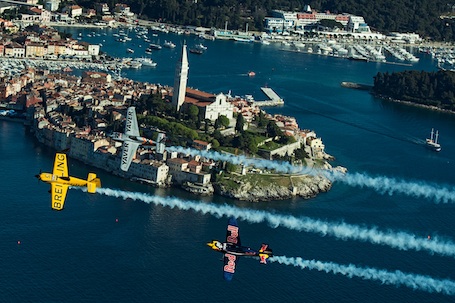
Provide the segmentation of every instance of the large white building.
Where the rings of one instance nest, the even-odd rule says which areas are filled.
[[[366,23],[363,17],[357,16],[350,16],[349,21],[347,25],[347,30],[348,32],[359,33],[367,33],[371,32],[370,28],[369,27]]]
[[[344,26],[346,31],[361,33],[370,32],[369,26],[364,21],[363,17],[355,16],[348,14],[332,14],[328,12],[304,11],[306,12],[289,12],[278,10],[274,10],[272,13],[272,17],[265,17],[265,30],[271,32],[280,32],[296,30],[302,30],[314,28],[322,20],[332,20],[338,22]]]
[[[47,0],[44,5],[45,9],[49,11],[57,11],[59,8],[60,2],[62,1],[58,0]]]
[[[202,120],[207,119],[213,121],[217,120],[221,115],[225,116],[229,119],[233,119],[234,108],[233,104],[227,101],[227,96],[221,93],[217,95],[205,92],[190,88],[187,88],[186,91],[185,101],[183,105],[184,110],[188,110],[189,106],[194,105],[199,108],[199,115]]]

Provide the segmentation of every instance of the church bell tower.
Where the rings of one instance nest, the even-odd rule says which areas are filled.
[[[181,107],[184,102],[185,98],[189,67],[188,63],[186,45],[185,43],[183,46],[181,59],[176,66],[174,80],[173,95],[172,100],[172,104],[177,111],[179,111]]]

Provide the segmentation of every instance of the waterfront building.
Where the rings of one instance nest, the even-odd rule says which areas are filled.
[[[63,10],[68,13],[71,18],[74,18],[78,16],[81,16],[83,12],[82,7],[81,7],[77,5],[70,5]]]
[[[180,184],[187,182],[189,182],[203,185],[207,185],[210,183],[211,175],[210,173],[205,173],[201,172],[202,168],[202,165],[199,165],[193,162],[194,160],[187,161],[181,158],[171,158],[167,159],[166,163],[169,167],[169,173],[172,177],[173,182]]]
[[[115,3],[115,8],[114,8],[116,13],[122,16],[129,17],[129,18],[134,17],[134,13],[132,13],[129,6],[125,4],[121,3],[117,3],[116,5]]]
[[[321,138],[309,138],[309,147],[310,145],[312,155],[310,155],[314,158],[318,158],[322,159],[324,156],[324,152],[325,146],[323,143]]]
[[[47,54],[47,47],[46,49],[44,43],[36,42],[32,42],[25,45],[25,51],[26,57],[30,58],[31,57],[42,57]]]
[[[26,57],[25,56],[25,47],[22,45],[16,42],[11,42],[5,46],[5,57],[22,58]]]
[[[61,1],[59,0],[47,0],[46,2],[45,0],[44,8],[49,11],[54,12],[52,11],[57,11],[59,7]]]
[[[139,162],[137,160],[132,162],[130,167],[128,173],[134,176],[135,178],[148,180],[159,185],[164,185],[168,177],[169,171],[169,167],[164,163],[159,161],[153,160],[143,160]]]
[[[349,21],[347,25],[347,30],[348,32],[359,33],[370,33],[371,31],[369,27],[364,20],[364,18],[359,16],[350,16]]]
[[[272,10],[272,17],[267,17],[264,19],[265,23],[265,27],[266,31],[280,33],[294,29],[297,23],[297,14],[294,12],[290,12],[279,10]]]
[[[91,163],[91,156],[99,147],[104,146],[108,146],[109,142],[106,138],[90,136],[83,134],[76,134],[71,140],[69,155],[74,158],[78,159],[82,161]]]
[[[102,15],[109,15],[110,13],[110,9],[107,3],[95,3],[95,8],[96,12]]]
[[[61,55],[65,55],[66,53],[66,44],[60,41],[49,41],[47,45],[47,54],[50,55],[57,55],[55,56]]]
[[[282,33],[286,30],[291,30],[294,26],[294,21],[292,20],[286,20],[282,18],[269,17],[265,17],[264,21],[265,23],[264,28],[265,26],[265,31],[271,33],[273,32],[278,33]]]
[[[178,112],[185,100],[185,95],[188,77],[188,73],[189,67],[187,56],[186,44],[184,44],[182,48],[182,54],[180,60],[176,66],[174,80],[174,87],[172,99],[172,104]]]

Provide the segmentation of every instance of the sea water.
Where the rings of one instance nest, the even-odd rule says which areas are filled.
[[[189,54],[189,86],[212,93],[253,94],[256,100],[264,99],[259,87],[270,86],[285,100],[285,106],[264,110],[295,117],[301,129],[313,129],[323,140],[327,152],[337,159],[331,164],[346,166],[349,176],[357,176],[357,186],[338,180],[329,192],[307,200],[298,198],[260,203],[247,203],[220,197],[198,197],[179,190],[159,189],[129,182],[69,158],[69,174],[83,178],[91,170],[100,176],[103,188],[118,190],[121,196],[129,195],[137,200],[119,198],[100,193],[92,195],[76,189],[69,189],[64,212],[55,212],[50,209],[49,186],[33,178],[41,170],[51,172],[55,151],[39,144],[22,124],[0,120],[0,156],[2,200],[0,211],[0,259],[2,269],[0,294],[1,302],[202,302],[230,302],[234,300],[264,302],[448,302],[455,299],[448,293],[455,278],[451,243],[455,242],[454,201],[437,199],[439,194],[454,191],[455,137],[455,115],[375,99],[367,92],[340,87],[342,80],[371,84],[376,73],[411,69],[432,71],[436,69],[431,57],[419,53],[420,62],[411,66],[348,61],[344,59],[290,52],[277,45],[266,45],[221,41],[201,41],[209,49],[202,55]],[[206,245],[211,239],[224,239],[228,214],[237,213],[242,244],[256,248],[266,241],[277,256],[298,257],[319,262],[320,271],[310,267],[302,268],[272,262],[265,266],[253,259],[244,258],[238,262],[234,280],[227,284],[222,277],[222,255],[212,251]],[[122,76],[142,81],[172,85],[175,67],[184,41],[189,47],[200,42],[195,37],[160,34],[151,42],[160,43],[170,40],[177,44],[177,48],[154,51],[151,56],[159,65],[155,68],[122,71]],[[135,57],[145,56],[146,43],[136,38],[126,44],[116,42],[112,34],[116,30],[99,30],[99,36],[85,37],[92,29],[65,29],[75,35],[82,31],[84,40],[103,44],[102,50],[114,56],[127,56],[125,48],[133,48]],[[432,127],[439,130],[442,151],[438,153],[426,149],[424,142]],[[282,222],[286,216],[307,224],[304,229]],[[431,249],[445,242],[449,243],[444,254]],[[414,237],[418,248],[408,248],[409,236]],[[433,287],[430,278],[448,281]],[[412,288],[413,279],[421,280],[429,289],[417,283]],[[145,193],[150,197],[136,197],[130,192]],[[247,77],[248,71],[255,71],[256,77]]]

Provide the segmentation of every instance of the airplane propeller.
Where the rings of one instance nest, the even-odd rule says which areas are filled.
[[[41,168],[39,174],[35,175],[35,176],[38,180],[39,182],[41,180],[40,176],[42,172],[41,173]]]

